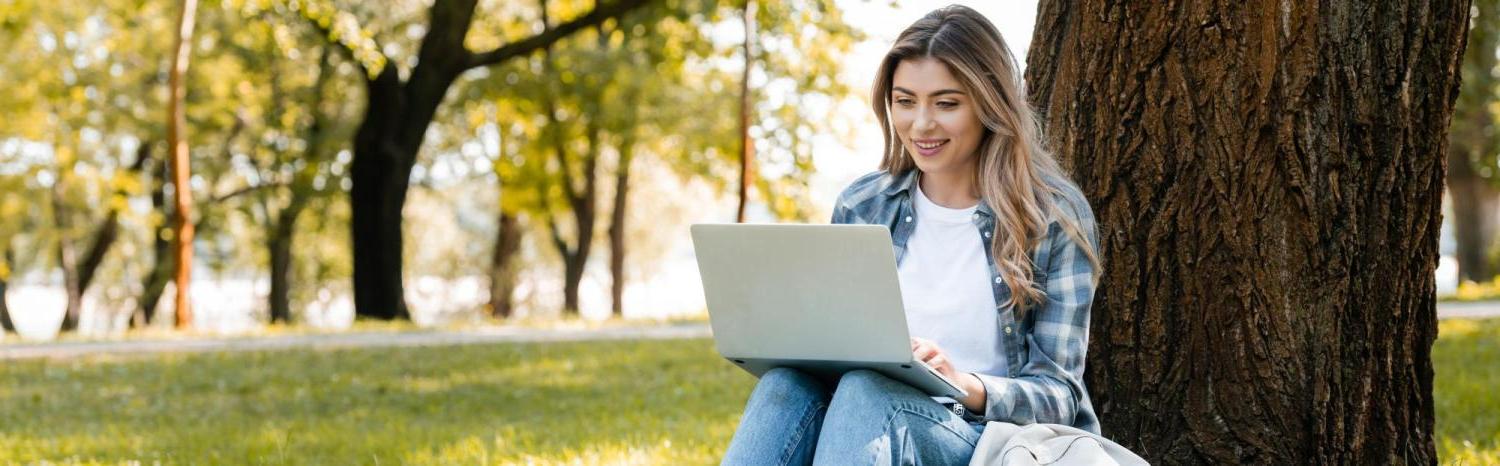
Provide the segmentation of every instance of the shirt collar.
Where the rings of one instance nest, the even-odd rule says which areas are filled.
[[[912,168],[900,174],[889,177],[886,187],[882,190],[882,194],[889,196],[895,196],[905,192],[909,193],[911,189],[918,180],[918,174],[919,170]],[[981,201],[977,207],[976,212],[988,217],[994,218],[994,213],[986,202]]]

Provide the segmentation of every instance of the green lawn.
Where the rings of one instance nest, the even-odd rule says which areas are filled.
[[[715,463],[733,430],[753,379],[718,359],[709,340],[535,344],[154,356],[128,359],[96,358],[59,362],[7,361],[0,370],[0,462],[219,464],[472,464],[476,463],[685,464]],[[1500,385],[1500,320],[1442,322],[1435,357],[1439,452],[1445,463],[1500,464],[1500,398],[1492,395]]]

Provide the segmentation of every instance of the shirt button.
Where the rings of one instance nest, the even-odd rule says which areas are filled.
[[[998,284],[1002,283],[1002,278],[1000,277],[996,277],[994,280],[995,283]]]
[[[1005,326],[1004,329],[1004,333],[1007,334],[1007,335],[1012,334],[1012,327],[1010,326]]]
[[[990,238],[991,236],[991,232],[985,230],[984,235],[986,238]]]
[[[904,221],[909,223],[912,222],[912,217],[910,216],[906,216]]]

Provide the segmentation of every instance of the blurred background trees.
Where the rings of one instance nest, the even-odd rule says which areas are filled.
[[[1474,0],[1471,9],[1470,32],[1461,70],[1461,85],[1449,135],[1448,172],[1447,185],[1455,237],[1459,279],[1480,282],[1490,281],[1496,274],[1497,255],[1495,237],[1500,225],[1500,131],[1495,130],[1500,121],[1500,68],[1497,64],[1496,50],[1500,48],[1500,0]]]
[[[837,78],[842,58],[861,37],[833,2],[754,2],[753,57],[745,57],[744,3],[697,0],[399,1],[376,4],[330,0],[210,0],[199,3],[184,82],[184,136],[192,167],[184,187],[193,201],[186,219],[178,212],[165,115],[177,2],[109,0],[81,3],[12,2],[0,8],[0,39],[17,51],[0,58],[0,81],[14,91],[0,97],[0,198],[1,292],[19,281],[65,289],[60,330],[150,326],[175,309],[174,235],[177,218],[194,227],[195,281],[191,296],[222,297],[232,282],[258,302],[214,302],[206,313],[225,306],[252,310],[257,321],[292,322],[308,309],[337,307],[349,295],[359,316],[408,319],[407,300],[475,285],[488,298],[469,310],[503,318],[516,315],[518,306],[577,314],[586,271],[600,268],[611,315],[622,315],[633,259],[646,269],[673,251],[661,220],[685,215],[677,184],[719,197],[736,187],[742,103],[749,102],[749,133],[757,148],[753,204],[770,218],[809,219],[815,215],[807,187],[815,135],[850,135],[828,117],[853,93]],[[18,309],[0,306],[0,324]],[[556,303],[544,290],[560,284]]]

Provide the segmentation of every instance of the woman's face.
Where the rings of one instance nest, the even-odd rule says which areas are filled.
[[[901,143],[912,156],[918,169],[925,173],[970,173],[977,169],[977,150],[984,132],[973,100],[943,62],[931,57],[901,61],[895,69],[891,94],[891,119]]]

